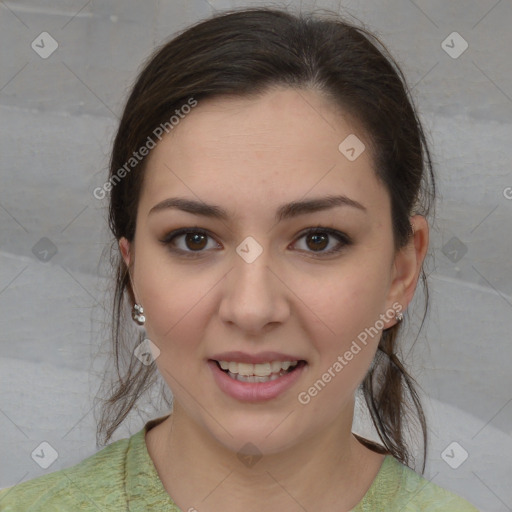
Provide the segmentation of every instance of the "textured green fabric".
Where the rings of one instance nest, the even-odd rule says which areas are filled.
[[[161,512],[182,512],[166,492],[149,455],[145,441],[145,432],[166,418],[158,418],[147,423],[144,428],[130,438],[116,441],[73,467],[48,474],[0,491],[0,512],[45,512],[80,511],[109,512],[125,511],[138,512],[153,510]],[[430,482],[391,456],[387,454],[377,476],[362,500],[351,512],[417,512],[421,511],[478,512],[476,508],[460,497]]]

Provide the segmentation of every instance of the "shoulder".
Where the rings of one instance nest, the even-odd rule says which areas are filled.
[[[480,512],[471,503],[454,493],[430,481],[393,457],[389,454],[385,459],[380,471],[361,504],[363,507],[359,510],[372,510],[379,507],[390,511],[413,512]]]
[[[404,494],[403,500],[404,512],[478,512],[478,509],[466,500],[458,495],[434,483],[417,473],[407,466],[401,463],[396,458],[390,458],[399,476],[399,482]]]
[[[23,511],[27,510],[48,512],[66,510],[90,510],[106,509],[111,510],[124,509],[126,505],[124,493],[125,459],[132,438],[116,441],[72,467],[44,475],[0,491],[0,511],[5,512]]]

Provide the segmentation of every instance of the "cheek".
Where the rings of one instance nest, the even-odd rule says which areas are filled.
[[[198,319],[204,309],[198,289],[194,289],[194,283],[189,280],[183,280],[176,277],[172,279],[159,276],[153,281],[149,279],[141,287],[146,317],[146,328],[149,336],[160,347],[168,348],[170,339],[175,344],[179,344],[180,340],[185,339],[193,343],[194,338],[190,333],[195,329],[199,329],[199,323],[190,322],[192,318]]]
[[[351,274],[344,277],[332,284],[328,291],[316,304],[314,310],[322,321],[316,321],[310,325],[309,337],[316,353],[306,385],[301,396],[303,400],[308,400],[308,411],[320,418],[334,418],[339,411],[354,394],[366,375],[375,355],[381,334],[380,326],[377,322],[384,311],[386,280],[377,272],[372,273],[353,270]]]
[[[331,344],[333,339],[340,349],[364,329],[374,325],[384,311],[388,289],[389,275],[384,272],[383,266],[361,265],[351,265],[336,272],[341,276],[337,280],[330,274],[323,284],[316,279],[310,279],[302,282],[302,290],[306,294],[308,288],[317,292],[307,294],[313,298],[308,305],[317,317],[322,334],[328,333]]]
[[[215,305],[211,298],[222,275],[213,269],[184,269],[172,263],[168,257],[160,251],[150,250],[149,246],[138,251],[135,267],[135,276],[140,300],[143,305],[146,318],[146,330],[148,338],[155,343],[160,350],[160,355],[157,361],[157,365],[171,370],[178,375],[183,367],[183,361],[186,360],[188,365],[201,362],[204,334],[210,320],[215,313]]]
[[[186,322],[187,313],[199,299],[198,292],[195,282],[172,267],[163,252],[150,247],[149,243],[145,248],[142,240],[135,262],[134,275],[137,295],[143,305],[146,318],[146,329],[149,337],[162,349],[166,339],[175,337],[175,331],[182,327]]]
[[[192,280],[178,277],[174,273],[172,277],[159,275],[149,277],[142,287],[145,301],[146,323],[146,330],[147,336],[160,350],[159,356],[155,361],[159,372],[176,398],[183,402],[188,403],[189,398],[187,393],[183,394],[183,386],[190,390],[195,389],[194,383],[190,379],[191,375],[199,377],[201,371],[205,372],[206,366],[202,364],[202,348],[201,341],[204,336],[204,320],[211,312],[205,311],[206,301],[201,301],[200,292],[205,290],[197,287]],[[148,273],[154,274],[154,270]]]
[[[316,313],[314,322],[309,327],[309,338],[314,346],[316,356],[308,382],[309,388],[303,390],[311,397],[316,394],[319,398],[311,401],[314,408],[318,407],[318,414],[325,415],[325,403],[331,403],[341,407],[356,390],[364,378],[375,356],[381,334],[380,315],[384,313],[389,274],[385,272],[383,264],[364,264],[360,260],[358,265],[347,265],[337,280],[330,279],[328,286],[325,280],[324,293],[315,293],[316,301],[311,309]],[[304,282],[304,288],[315,286],[315,281]],[[321,290],[317,281],[315,290]]]

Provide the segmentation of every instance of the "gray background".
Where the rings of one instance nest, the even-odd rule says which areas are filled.
[[[95,452],[95,420],[92,408],[109,340],[104,307],[108,307],[108,234],[106,228],[106,200],[95,200],[91,191],[105,182],[110,147],[129,87],[151,51],[187,25],[225,8],[264,5],[270,2],[92,0],[16,1],[0,1],[0,348],[0,431],[0,487],[6,487],[74,464]],[[432,1],[388,0],[377,2],[302,2],[302,9],[329,8],[356,17],[383,39],[404,69],[433,146],[440,193],[428,267],[433,302],[426,326],[411,352],[415,317],[408,317],[411,333],[404,345],[404,360],[421,386],[431,439],[426,478],[467,498],[483,511],[512,511],[511,467],[512,453],[512,382],[511,371],[512,283],[511,242],[512,188],[512,70],[510,66],[512,1]],[[159,410],[136,410],[114,439],[131,435]],[[56,52],[43,60],[30,44],[46,31],[59,43]],[[44,440],[54,448],[59,458],[45,470],[30,457]],[[441,45],[454,30],[468,43],[468,49],[455,59]],[[354,430],[376,439],[363,408],[356,415]],[[455,441],[451,461],[461,461],[465,450],[469,457],[454,470],[440,454]],[[449,40],[454,52],[461,48],[459,40]],[[289,10],[301,8],[296,1]]]

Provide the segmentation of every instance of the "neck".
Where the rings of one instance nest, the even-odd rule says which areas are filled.
[[[354,408],[353,400],[335,421],[320,432],[278,453],[248,456],[238,454],[227,448],[195,422],[176,404],[173,412],[167,420],[148,432],[148,449],[166,490],[180,508],[185,511],[244,510],[248,512],[259,511],[264,508],[274,510],[349,510],[357,505],[374,479],[383,459],[363,446],[351,432]]]

